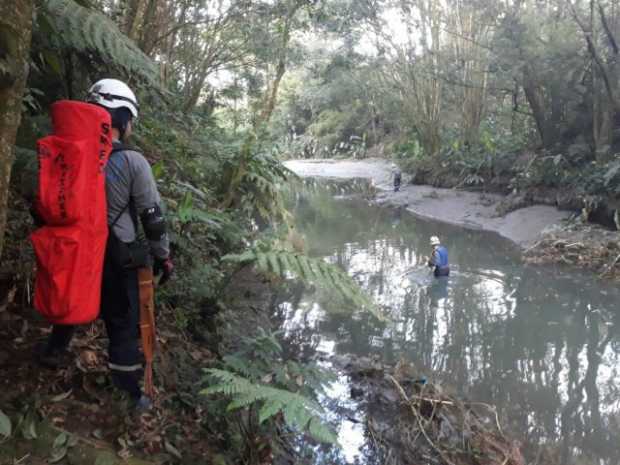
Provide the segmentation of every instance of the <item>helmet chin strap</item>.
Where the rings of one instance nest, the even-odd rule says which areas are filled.
[[[123,143],[125,140],[125,136],[128,124],[129,123],[127,123],[122,126],[122,127],[118,129],[119,133],[119,138]]]

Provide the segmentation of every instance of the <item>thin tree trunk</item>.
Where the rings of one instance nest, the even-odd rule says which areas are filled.
[[[147,1],[145,0],[133,0],[131,4],[129,15],[127,19],[127,27],[126,32],[128,37],[137,42],[140,36],[140,32],[144,24],[144,16],[146,11]]]
[[[15,138],[21,117],[21,104],[26,81],[28,74],[29,56],[32,28],[32,19],[33,7],[32,0],[11,0],[0,2],[0,255],[1,255],[6,224],[7,204]]]
[[[302,1],[296,1],[290,9],[285,18],[284,26],[280,51],[274,80],[268,92],[264,107],[259,118],[259,124],[266,124],[270,119],[276,104],[279,87],[281,81],[286,71],[286,64],[288,53],[288,46],[290,41],[291,29],[291,24],[295,15],[302,5]]]

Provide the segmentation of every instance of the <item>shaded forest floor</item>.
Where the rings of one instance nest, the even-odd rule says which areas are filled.
[[[107,365],[107,339],[103,323],[99,321],[79,328],[70,345],[70,354],[59,369],[48,369],[39,363],[37,353],[51,331],[50,325],[31,307],[32,255],[24,236],[25,210],[15,210],[9,220],[8,238],[0,278],[0,409],[12,419],[12,439],[0,441],[0,465],[59,463],[98,465],[165,463],[202,464],[206,463],[225,464],[241,452],[231,445],[229,420],[223,415],[225,404],[222,399],[206,397],[200,392],[205,386],[203,369],[214,366],[219,358],[234,349],[240,335],[251,336],[256,327],[269,325],[269,306],[274,298],[277,286],[247,270],[235,276],[226,292],[226,308],[207,309],[181,324],[174,308],[157,304],[158,346],[154,370],[156,396],[153,409],[147,412],[135,412],[121,393],[112,386]]]
[[[157,397],[153,411],[138,414],[132,411],[120,392],[112,387],[108,373],[105,329],[100,321],[80,328],[70,345],[70,355],[63,366],[56,370],[43,367],[37,361],[37,346],[43,344],[51,329],[34,310],[17,305],[9,300],[0,313],[0,360],[2,367],[2,378],[0,382],[0,408],[11,416],[15,427],[20,414],[24,416],[20,431],[15,432],[16,436],[36,441],[45,439],[37,431],[54,428],[74,434],[82,442],[104,452],[114,450],[118,458],[143,457],[161,463],[185,456],[184,463],[194,463],[192,457],[213,456],[217,448],[217,441],[213,441],[213,432],[202,424],[208,419],[205,402],[187,387],[192,385],[200,387],[201,369],[214,361],[214,354],[208,349],[192,340],[186,333],[172,327],[170,319],[164,314],[158,315],[159,331],[159,352],[156,368]],[[5,446],[0,457],[0,464],[8,464],[24,456],[15,454],[28,448],[28,444],[14,444],[14,450]],[[48,444],[30,450],[49,459],[56,451]],[[78,462],[74,456],[71,463],[92,463],[89,456]]]
[[[155,463],[227,463],[223,456],[229,449],[225,435],[229,429],[223,418],[214,415],[220,408],[211,409],[212,401],[199,393],[204,386],[202,369],[213,365],[217,358],[216,352],[228,350],[224,345],[235,339],[232,334],[222,336],[214,325],[225,326],[239,336],[238,324],[245,326],[244,333],[250,333],[257,325],[226,317],[226,324],[193,321],[192,331],[179,329],[170,309],[158,309],[158,353],[155,366],[155,382],[157,393],[154,410],[138,414],[131,410],[120,392],[112,387],[108,373],[106,352],[107,340],[102,322],[98,321],[80,328],[72,341],[66,365],[54,371],[38,364],[36,354],[37,346],[45,342],[51,328],[34,310],[18,303],[20,293],[12,286],[0,311],[0,363],[3,375],[0,381],[0,408],[11,415],[14,421],[21,415],[26,415],[17,437],[26,437],[31,441],[19,441],[1,448],[0,465],[11,464],[27,454],[19,454],[26,450],[31,454],[24,463],[48,463],[35,459],[47,460],[56,452],[51,445],[62,430],[71,433],[83,444],[98,450],[94,457],[114,455],[104,463],[110,465],[132,456],[141,457]],[[272,286],[254,275],[244,274],[229,290],[231,295],[242,296],[226,311],[226,315],[253,315],[255,319],[264,320],[267,314],[262,307],[273,295]],[[92,465],[92,453],[81,459],[69,450],[72,463]],[[40,434],[51,429],[56,432],[54,436]],[[36,437],[28,437],[30,427]]]

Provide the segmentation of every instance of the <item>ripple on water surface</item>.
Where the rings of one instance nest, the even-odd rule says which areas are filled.
[[[563,465],[590,463],[610,465],[620,462],[620,391],[615,384],[620,366],[619,310],[620,294],[616,287],[597,281],[592,275],[553,268],[523,266],[515,246],[497,236],[414,218],[403,211],[370,206],[367,201],[346,198],[335,199],[332,194],[352,189],[350,185],[335,189],[332,184],[330,194],[318,188],[297,198],[295,212],[298,229],[305,234],[310,253],[342,266],[385,310],[390,320],[382,323],[369,314],[344,312],[336,300],[319,292],[305,295],[297,305],[285,304],[287,332],[304,334],[326,357],[359,356],[375,355],[388,362],[404,357],[430,378],[452,386],[462,397],[495,404],[508,431],[524,443],[524,452],[532,461],[543,448]],[[331,399],[324,399],[333,416],[340,418],[340,438],[343,448],[341,463],[370,462],[365,458],[364,413],[350,397],[348,379],[343,375],[327,390]],[[447,279],[436,280],[425,266],[429,251],[428,238],[438,234],[449,251],[453,274]],[[352,190],[367,192],[358,184]]]

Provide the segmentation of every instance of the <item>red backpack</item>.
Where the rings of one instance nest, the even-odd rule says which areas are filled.
[[[99,312],[102,270],[108,232],[104,169],[112,148],[110,114],[102,108],[88,103],[64,100],[54,103],[51,109],[53,134],[39,140],[37,146],[39,169],[38,193],[35,209],[45,225],[34,232],[30,238],[33,244],[37,261],[34,306],[43,315],[54,324],[80,324],[90,322],[97,318]]]

